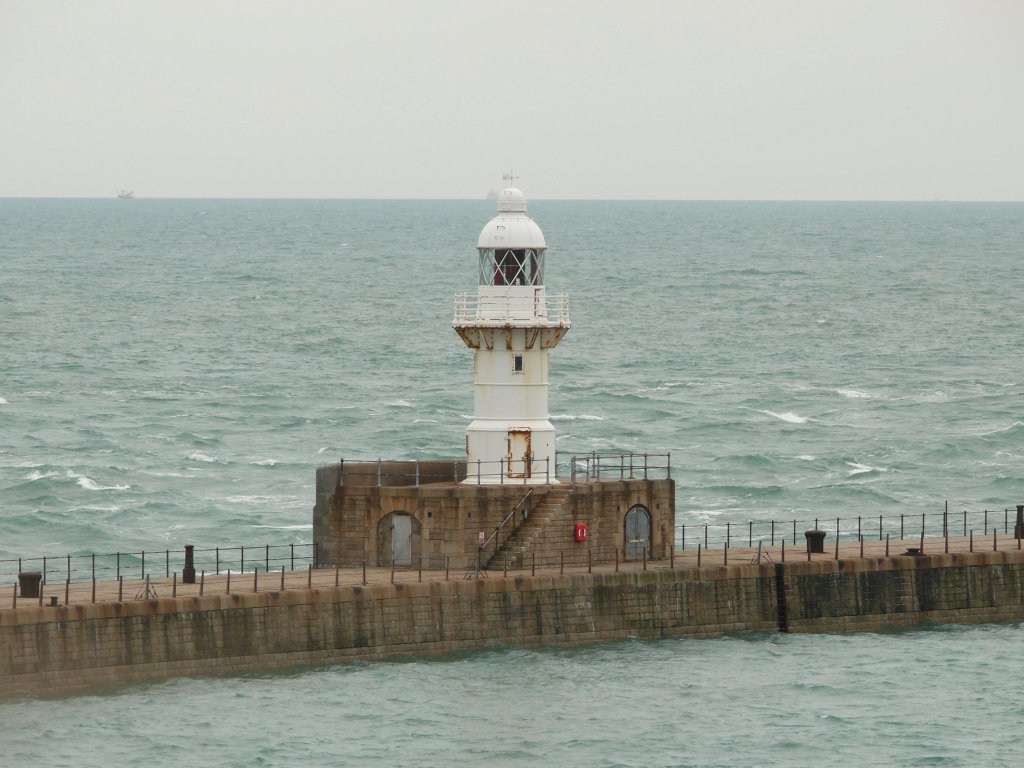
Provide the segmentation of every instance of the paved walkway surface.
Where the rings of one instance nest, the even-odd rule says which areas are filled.
[[[288,571],[255,571],[197,575],[197,584],[182,584],[179,578],[124,578],[120,581],[51,581],[43,586],[41,599],[14,595],[17,589],[13,584],[0,594],[0,610],[54,604],[104,603],[146,599],[294,589],[323,588],[366,584],[432,582],[478,578],[498,579],[535,574],[541,575],[624,572],[645,570],[692,569],[699,567],[771,562],[867,558],[902,555],[923,546],[924,554],[1019,550],[1022,542],[1011,535],[999,534],[985,537],[913,538],[890,540],[840,541],[837,556],[835,539],[824,542],[824,552],[808,555],[803,541],[795,545],[790,541],[766,547],[743,547],[677,550],[673,560],[595,563],[591,566],[544,567],[486,571],[478,575],[475,571],[399,569],[354,566]]]

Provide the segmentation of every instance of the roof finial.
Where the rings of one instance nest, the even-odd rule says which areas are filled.
[[[503,181],[509,181],[514,187],[516,180],[520,177],[513,174],[515,173],[510,169],[510,172],[502,176]]]

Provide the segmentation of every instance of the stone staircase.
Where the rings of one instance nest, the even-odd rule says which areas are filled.
[[[564,541],[571,532],[572,491],[571,487],[550,489],[542,496],[533,498],[538,500],[531,505],[528,517],[489,559],[484,567],[488,570],[504,570],[506,559],[510,568],[530,567],[530,553],[543,549],[543,541],[547,539]]]

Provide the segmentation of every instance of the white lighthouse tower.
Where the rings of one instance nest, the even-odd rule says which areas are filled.
[[[474,349],[474,415],[467,431],[467,483],[555,483],[555,430],[549,419],[548,402],[549,353],[570,328],[567,294],[547,295],[544,286],[545,241],[541,229],[526,213],[526,198],[518,188],[508,187],[498,196],[498,214],[483,228],[478,241],[479,264],[477,292],[456,294],[453,327],[469,348]]]

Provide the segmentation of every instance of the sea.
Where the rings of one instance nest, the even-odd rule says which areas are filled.
[[[455,458],[461,454],[472,409],[472,356],[451,328],[454,293],[476,289],[478,233],[495,211],[493,201],[141,199],[0,199],[0,561],[108,552],[311,543],[315,466],[339,460]],[[529,201],[529,212],[547,237],[547,290],[569,293],[572,328],[551,355],[549,404],[561,455],[626,452],[670,455],[680,525],[1011,509],[1024,499],[1024,203]],[[0,703],[0,764],[12,766],[128,766],[181,763],[209,766],[1011,766],[1023,759],[1024,700],[1018,690],[1024,655],[1024,627],[1002,624],[841,635],[745,635],[708,639],[631,640],[583,647],[491,648],[481,652],[210,679],[177,679],[61,697],[29,697]]]

